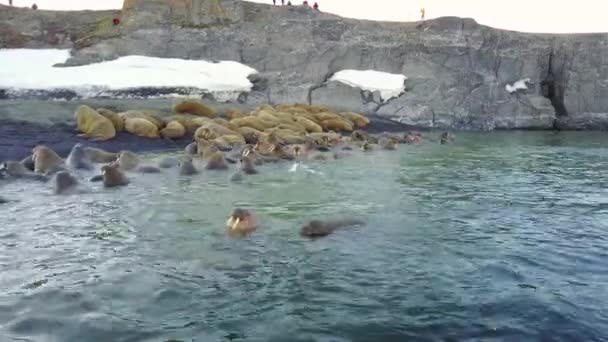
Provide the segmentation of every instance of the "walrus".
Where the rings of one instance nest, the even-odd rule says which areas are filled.
[[[440,137],[440,144],[453,144],[455,141],[454,137],[451,133],[447,132],[443,132]]]
[[[257,174],[258,172],[255,167],[253,158],[249,155],[245,155],[247,156],[244,156],[240,159],[239,170],[248,175]]]
[[[166,157],[159,161],[158,166],[160,168],[166,169],[171,168],[172,168],[179,165],[179,159],[175,157]]]
[[[211,142],[206,140],[199,140],[197,143],[197,155],[204,159],[208,159],[209,157],[217,152],[219,152],[219,150],[215,142]]]
[[[125,175],[117,166],[109,165],[105,165],[101,167],[103,179],[103,183],[105,187],[112,187],[123,186],[128,185],[129,181]]]
[[[198,147],[196,142],[192,142],[186,146],[184,150],[187,155],[197,155],[198,153]]]
[[[69,155],[66,159],[66,163],[70,168],[75,169],[91,170],[92,166],[88,158],[82,145],[78,143],[73,146],[73,147]]]
[[[196,168],[193,163],[192,158],[188,157],[185,157],[180,160],[179,165],[179,174],[183,176],[188,176],[198,174],[199,172]]]
[[[257,228],[257,224],[254,215],[249,211],[245,209],[239,208],[235,208],[231,214],[226,222],[226,227],[229,233],[234,234],[246,235],[256,230]]]
[[[367,222],[359,219],[336,219],[334,220],[323,221],[319,220],[313,220],[308,223],[302,227],[300,231],[300,235],[305,237],[314,238],[323,237],[328,235],[339,229],[350,226],[363,225]]]
[[[130,151],[127,151],[123,150],[118,153],[117,157],[116,162],[121,169],[127,171],[133,170],[134,169],[139,165],[139,160],[138,156],[134,153]]]
[[[79,184],[76,178],[72,176],[69,172],[65,171],[59,171],[54,175],[52,179],[53,187],[53,193],[57,195],[66,193],[74,189]]]
[[[117,158],[117,153],[108,152],[102,149],[90,147],[84,147],[84,151],[90,161],[94,163],[109,163],[115,161]]]
[[[413,144],[417,145],[422,143],[422,138],[420,134],[421,133],[418,133],[406,132],[403,137],[402,141],[406,144]]]
[[[32,153],[32,159],[34,162],[34,172],[38,173],[47,174],[56,171],[60,170],[64,166],[64,162],[62,158],[54,151],[48,147],[44,145],[38,145],[33,148]]]
[[[13,161],[5,161],[0,168],[0,170],[2,173],[14,178],[22,179],[26,179],[46,182],[49,178],[45,175],[35,173],[24,166],[21,162]]]
[[[389,150],[396,150],[396,144],[394,140],[390,138],[380,138],[379,143],[382,148],[382,149]]]
[[[373,148],[371,144],[367,141],[365,141],[361,146],[361,148],[362,150],[367,152],[372,150]]]
[[[351,135],[351,139],[354,141],[360,141],[362,142],[368,140],[369,135],[367,132],[360,130],[354,130]]]
[[[214,152],[209,156],[207,160],[207,164],[205,165],[205,169],[210,170],[224,170],[228,169],[228,165],[222,153],[220,152]]]

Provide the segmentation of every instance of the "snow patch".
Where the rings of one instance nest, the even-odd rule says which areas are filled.
[[[521,79],[513,83],[512,85],[508,84],[504,87],[509,93],[513,93],[518,91],[519,90],[526,90],[528,89],[527,84],[531,82],[530,78],[524,78],[526,79]]]
[[[403,93],[405,90],[405,81],[408,78],[404,75],[388,73],[372,70],[358,70],[346,69],[335,73],[330,79],[330,81],[337,81],[353,87],[357,87],[361,89],[373,92],[377,91],[380,92],[381,99],[385,101],[391,98],[396,97]]]
[[[200,89],[218,96],[219,100],[225,101],[236,98],[241,92],[249,92],[253,86],[247,77],[258,72],[256,70],[240,63],[231,61],[223,61],[216,63],[199,60],[191,60],[137,56],[125,56],[114,60],[76,67],[54,67],[53,65],[65,62],[70,56],[70,50],[60,49],[0,49],[0,88],[7,88],[13,91],[44,90],[71,90],[83,97],[97,97],[115,91],[142,88],[191,88]]]

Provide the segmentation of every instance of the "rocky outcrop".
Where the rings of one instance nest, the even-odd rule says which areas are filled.
[[[451,17],[413,23],[388,23],[348,19],[315,11],[301,6],[277,7],[230,0],[142,0],[128,0],[122,12],[75,12],[69,13],[37,11],[0,7],[0,47],[74,47],[73,58],[65,64],[77,65],[133,54],[163,57],[216,60],[234,60],[258,69],[252,92],[238,98],[244,104],[305,102],[372,114],[409,124],[431,127],[462,129],[567,128],[584,129],[608,127],[608,65],[603,61],[608,53],[608,34],[565,35],[533,34],[500,30],[477,24],[474,20]],[[378,95],[327,80],[336,72],[344,69],[370,69],[407,75],[406,90],[401,96],[383,102]],[[509,93],[505,86],[529,77],[528,89]],[[107,24],[113,15],[119,15],[122,23],[116,27]]]

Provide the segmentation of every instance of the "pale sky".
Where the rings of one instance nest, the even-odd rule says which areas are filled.
[[[420,15],[420,8],[425,6],[427,19],[442,16],[451,16],[470,17],[475,19],[480,23],[494,27],[531,32],[608,32],[608,0],[449,0],[318,0],[321,10],[349,17],[376,20],[409,21],[417,20]],[[14,6],[30,6],[35,1],[41,9],[113,9],[122,7],[122,0],[14,0]],[[271,3],[271,0],[252,0],[256,2]],[[292,0],[293,5],[299,4],[304,0]],[[9,0],[0,0],[5,5]],[[316,0],[308,0],[312,3]]]

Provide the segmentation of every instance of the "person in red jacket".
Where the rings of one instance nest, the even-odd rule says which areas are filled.
[[[319,6],[317,2],[315,2],[313,6],[313,7],[315,10],[319,10]]]
[[[305,6],[309,6],[308,1],[306,0],[304,0],[303,4],[301,5]]]

